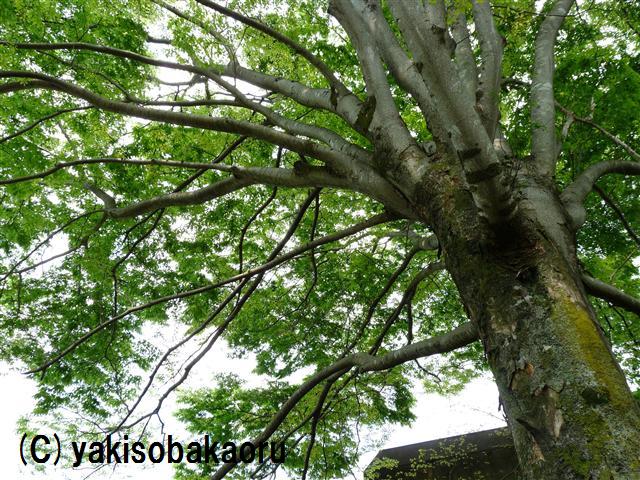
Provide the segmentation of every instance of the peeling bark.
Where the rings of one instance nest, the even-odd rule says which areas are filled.
[[[425,215],[433,221],[445,255],[447,266],[457,285],[470,318],[477,324],[486,355],[500,392],[500,396],[513,436],[524,478],[531,479],[638,478],[640,465],[640,410],[589,305],[572,245],[558,243],[572,240],[569,221],[559,226],[548,218],[567,218],[556,192],[548,189],[545,196],[535,196],[536,189],[528,189],[534,195],[523,200],[524,206],[507,228],[500,230],[490,229],[478,217],[470,194],[452,181],[449,175],[428,179],[430,191],[436,186],[441,194],[425,208]]]
[[[93,184],[87,186],[104,204],[105,220],[116,221],[165,208],[201,204],[256,184],[295,188],[324,187],[358,191],[384,206],[387,212],[331,235],[319,238],[226,280],[136,306],[98,325],[34,372],[45,370],[105,327],[144,308],[250,278],[318,246],[392,219],[405,218],[424,223],[435,235],[414,241],[415,249],[439,248],[456,284],[471,322],[443,335],[377,357],[375,351],[342,358],[307,381],[285,403],[255,443],[268,439],[301,398],[319,384],[355,368],[362,372],[384,370],[414,359],[460,347],[479,337],[498,387],[525,479],[640,479],[640,412],[587,299],[588,292],[638,313],[640,301],[583,274],[577,260],[575,234],[585,219],[584,200],[601,176],[616,173],[640,175],[638,161],[608,161],[592,164],[560,194],[553,179],[559,150],[556,134],[553,80],[555,39],[574,0],[551,0],[537,35],[531,77],[532,157],[515,160],[499,125],[502,40],[494,24],[490,1],[471,2],[477,44],[471,42],[467,17],[460,13],[451,29],[444,1],[385,1],[393,20],[388,20],[380,0],[331,0],[330,11],[346,32],[357,55],[366,89],[360,97],[349,90],[326,64],[310,50],[262,22],[208,0],[197,0],[198,4],[281,42],[318,71],[326,85],[322,88],[244,68],[232,50],[227,66],[175,63],[116,48],[88,43],[12,43],[2,40],[0,46],[29,50],[84,51],[189,73],[212,82],[227,92],[233,100],[187,100],[183,107],[219,103],[252,111],[260,120],[244,120],[150,107],[179,106],[179,102],[142,101],[121,90],[125,100],[88,90],[80,79],[64,80],[40,71],[0,70],[0,95],[36,89],[62,93],[90,108],[171,125],[243,135],[313,159],[315,164],[296,163],[293,169],[220,164],[214,167],[229,176],[193,191],[177,191],[123,205]],[[253,100],[222,76],[243,81],[285,97],[299,105],[335,115],[352,129],[332,131]],[[426,154],[405,123],[397,105],[397,87],[414,100],[433,139]],[[591,125],[635,160],[639,155],[628,144],[589,119],[572,115],[573,120]],[[218,41],[225,42],[215,30],[159,0],[153,2],[207,31]],[[0,181],[9,184],[42,178],[74,162],[65,162],[43,172]],[[370,143],[363,146],[347,140],[354,130]],[[213,478],[222,478],[233,466],[227,463]],[[164,166],[201,167],[173,161]],[[30,125],[0,143],[35,128]],[[439,265],[431,264],[417,278]]]

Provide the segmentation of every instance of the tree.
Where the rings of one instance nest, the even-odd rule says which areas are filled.
[[[181,416],[197,434],[283,440],[294,447],[285,467],[301,478],[345,475],[359,447],[347,432],[352,426],[411,421],[411,377],[420,377],[429,389],[453,389],[485,367],[494,375],[525,479],[637,478],[640,471],[640,409],[627,383],[640,381],[638,250],[638,136],[640,97],[640,8],[632,2],[551,0],[538,12],[533,1],[294,0],[285,2],[238,0],[226,6],[207,0],[181,2],[117,0],[113,2],[36,0],[30,3],[2,1],[0,106],[4,118],[0,166],[2,190],[2,358],[26,364],[39,383],[39,412],[71,407],[111,431],[126,431],[158,415],[163,402],[222,337],[240,354],[255,352],[259,371],[270,379],[265,388],[249,388],[233,375],[220,379],[217,386],[183,393]],[[228,465],[177,470],[179,478],[249,476],[250,470]],[[149,330],[173,328],[182,336],[166,351],[153,345]],[[142,406],[155,389],[159,390],[148,412]],[[297,371],[307,374],[298,384],[289,377]],[[55,240],[66,249],[48,255]]]

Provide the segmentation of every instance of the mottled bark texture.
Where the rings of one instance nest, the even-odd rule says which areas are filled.
[[[507,416],[524,476],[530,479],[640,479],[640,411],[601,331],[585,293],[573,247],[569,221],[557,224],[558,219],[566,218],[556,191],[551,185],[542,197],[537,189],[526,188],[526,184],[535,180],[522,175],[518,180],[521,192],[532,192],[520,201],[518,213],[512,221],[498,229],[490,229],[480,220],[469,193],[454,182],[444,169],[439,178],[429,177],[429,189],[437,188],[441,193],[425,205],[425,214],[435,223],[449,269],[458,287],[470,318],[477,324],[487,359],[499,388],[501,403]]]
[[[273,38],[314,67],[328,86],[320,88],[245,68],[231,47],[227,65],[220,66],[203,59],[186,64],[152,58],[138,53],[90,43],[9,43],[0,39],[0,46],[41,51],[84,51],[189,73],[228,92],[224,104],[253,112],[256,121],[156,108],[161,105],[185,108],[189,103],[144,101],[127,94],[125,100],[90,91],[77,79],[63,79],[35,70],[0,70],[0,95],[29,90],[46,90],[70,97],[88,107],[158,122],[240,135],[314,159],[315,163],[297,162],[293,167],[248,167],[215,163],[228,177],[196,190],[169,193],[122,206],[96,186],[87,186],[105,205],[105,220],[118,221],[169,207],[200,204],[256,184],[295,188],[324,187],[357,191],[384,206],[386,214],[285,253],[260,267],[217,284],[152,301],[147,306],[211,289],[262,272],[309,249],[395,217],[422,222],[434,233],[415,248],[439,248],[457,286],[471,322],[448,333],[376,358],[385,335],[370,353],[343,357],[308,380],[284,404],[256,441],[267,441],[300,399],[323,381],[332,382],[356,367],[363,372],[385,369],[419,357],[449,351],[474,341],[479,335],[498,386],[524,476],[529,479],[640,479],[640,410],[599,326],[584,290],[638,314],[640,301],[581,272],[576,253],[576,233],[585,220],[584,200],[600,177],[612,174],[640,175],[639,156],[628,144],[588,118],[571,115],[571,119],[589,125],[625,152],[629,158],[592,163],[561,193],[554,178],[560,149],[554,92],[554,56],[556,37],[575,0],[549,0],[536,23],[538,29],[528,83],[515,79],[519,85],[530,85],[531,127],[531,156],[515,159],[500,122],[503,43],[495,24],[491,1],[472,0],[470,8],[453,19],[443,0],[329,0],[329,13],[337,20],[356,54],[365,90],[356,94],[311,50],[262,22],[208,0],[196,0],[205,9]],[[366,140],[356,145],[343,133],[308,122],[304,115],[294,118],[241,92],[235,85],[235,79],[286,97],[302,106],[335,115]],[[425,145],[419,145],[397,108],[399,95],[412,101],[424,119],[423,132],[433,138]],[[173,6],[154,0],[158,6],[204,30],[224,44],[223,35]],[[93,334],[143,305],[104,322],[45,364],[42,369],[61,359]],[[12,183],[40,178],[74,163],[68,161],[44,172],[6,181]],[[211,477],[220,480],[234,467],[227,463]],[[191,104],[207,105],[210,99],[194,99]],[[569,133],[570,121],[562,131],[563,138]],[[107,162],[108,158],[83,161]]]
[[[640,474],[640,410],[598,324],[586,295],[576,254],[575,233],[584,220],[575,214],[598,175],[621,170],[596,166],[577,179],[562,199],[553,178],[559,149],[556,136],[553,79],[555,38],[572,1],[562,0],[553,3],[538,32],[531,87],[533,155],[525,159],[509,158],[495,149],[497,97],[495,77],[502,55],[486,2],[475,4],[474,18],[482,52],[479,78],[461,55],[457,64],[450,60],[449,33],[438,21],[444,3],[432,2],[423,8],[413,2],[391,1],[390,6],[413,57],[413,62],[396,46],[376,2],[334,2],[332,12],[348,32],[363,64],[375,64],[364,77],[379,105],[370,127],[380,149],[390,153],[384,164],[386,175],[407,197],[417,216],[434,230],[469,317],[476,324],[498,387],[524,475],[529,479],[638,478]],[[377,128],[377,114],[383,110],[381,99],[388,95],[388,84],[375,70],[376,56],[370,51],[376,40],[382,57],[397,80],[417,101],[436,140],[438,155],[428,156],[403,136],[390,134],[390,128]],[[465,77],[478,78],[479,92],[474,106],[469,106]],[[625,173],[637,167],[624,164]]]

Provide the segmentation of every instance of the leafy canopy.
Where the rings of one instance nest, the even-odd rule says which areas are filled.
[[[319,162],[262,140],[234,134],[131,118],[99,108],[59,90],[25,89],[0,96],[0,181],[44,172],[60,163],[88,159],[131,159],[156,163],[86,162],[29,181],[3,182],[0,234],[0,358],[33,370],[75,346],[38,376],[37,414],[72,409],[86,420],[113,428],[152,418],[167,392],[222,335],[238,357],[254,354],[264,385],[253,389],[232,373],[196,390],[181,390],[178,416],[194,434],[241,440],[255,437],[295,390],[299,378],[331,364],[347,352],[390,350],[453,329],[467,319],[447,272],[437,270],[416,286],[412,284],[426,265],[438,263],[438,250],[416,250],[414,239],[430,235],[424,226],[393,218],[335,242],[321,244],[267,270],[182,298],[154,301],[222,281],[267,262],[289,250],[383,213],[383,208],[368,197],[348,190],[250,186],[203,204],[155,209],[134,218],[113,219],[106,216],[97,189],[125,206],[176,191],[196,190],[229,177],[227,171],[201,168],[212,163],[250,167],[314,168]],[[67,81],[104,97],[169,110],[268,124],[260,114],[238,107],[209,78],[87,49],[18,48],[16,44],[80,42],[111,47],[197,67],[222,70],[234,54],[245,68],[324,89],[327,80],[303,57],[265,33],[194,2],[62,0],[0,0],[0,69],[10,71],[31,69]],[[388,371],[344,377],[325,394],[321,384],[302,400],[279,427],[275,437],[288,441],[290,455],[284,468],[297,472],[308,462],[313,478],[346,476],[363,448],[353,430],[412,421],[412,383],[418,378],[428,390],[452,393],[487,367],[477,343],[438,358],[404,364]],[[632,2],[586,1],[567,19],[556,48],[556,99],[562,105],[637,145],[640,117],[640,8]],[[364,100],[364,82],[355,51],[323,1],[236,0],[228,7],[258,19],[305,47],[334,70],[345,85]],[[505,41],[501,122],[517,159],[530,155],[530,108],[526,84],[531,69],[534,37],[541,20],[531,0],[494,1],[495,24]],[[588,196],[588,219],[579,236],[581,262],[592,275],[610,280],[633,296],[640,295],[634,262],[639,250],[601,196]],[[591,164],[621,155],[621,149],[586,123],[576,123],[565,140],[557,180],[565,185]],[[244,84],[238,88],[281,115],[334,131],[355,145],[368,149],[368,140],[335,114],[301,105],[288,97]],[[639,319],[598,300],[598,314],[631,383],[640,381]],[[638,228],[640,197],[632,180],[614,176],[599,181],[600,188]],[[398,85],[391,86],[404,121],[420,141],[432,139],[418,108]],[[212,472],[206,464],[195,471],[181,465],[176,476],[185,479]],[[450,18],[471,8],[467,1],[447,2]],[[312,415],[322,395],[327,395],[318,422]],[[196,168],[160,164],[168,160],[201,166]],[[310,442],[316,442],[309,461],[304,458]],[[566,116],[558,111],[559,126]]]

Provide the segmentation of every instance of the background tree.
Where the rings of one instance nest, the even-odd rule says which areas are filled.
[[[639,383],[640,286],[633,260],[638,257],[638,133],[640,104],[639,7],[633,2],[555,0],[538,12],[534,1],[295,1],[237,0],[225,6],[209,0],[182,2],[147,1],[3,0],[0,4],[0,71],[2,223],[2,358],[27,365],[39,385],[38,412],[76,408],[87,423],[122,432],[146,425],[202,358],[224,338],[241,355],[253,351],[266,386],[250,389],[234,375],[219,379],[216,386],[181,393],[181,415],[196,436],[206,432],[223,437],[286,440],[291,452],[284,467],[300,478],[343,477],[355,462],[359,446],[351,429],[412,420],[412,378],[439,391],[455,388],[487,367],[494,375],[525,478],[636,478],[640,469],[640,410],[626,382]],[[265,468],[202,465],[199,470],[178,469],[179,478],[269,476]],[[149,334],[155,329],[176,329],[181,337],[165,351],[155,347]],[[66,245],[52,254],[51,244]]]

